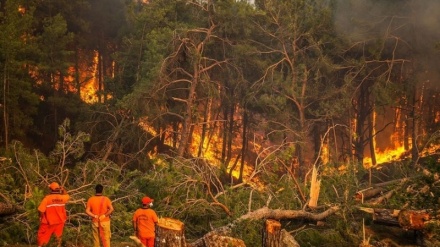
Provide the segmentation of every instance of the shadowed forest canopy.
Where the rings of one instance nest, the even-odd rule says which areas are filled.
[[[385,162],[400,161],[412,169],[420,167],[422,158],[440,152],[440,2],[436,0],[254,0],[80,0],[74,1],[0,0],[0,172],[0,211],[1,239],[6,243],[33,243],[38,225],[36,208],[46,192],[47,183],[57,181],[65,186],[71,195],[69,224],[65,227],[68,241],[80,243],[89,239],[83,207],[95,184],[102,183],[115,204],[116,239],[123,239],[132,234],[130,217],[143,195],[147,194],[154,198],[159,216],[178,218],[185,223],[185,232],[190,239],[200,238],[211,229],[228,224],[252,211],[267,207],[289,210],[306,209],[312,193],[309,185],[322,182],[320,204],[328,206],[350,201],[346,194],[374,181],[373,171]],[[318,179],[312,180],[312,169],[317,168]],[[327,175],[332,182],[349,183],[336,185],[323,180]],[[245,239],[246,244],[259,242],[254,239]]]

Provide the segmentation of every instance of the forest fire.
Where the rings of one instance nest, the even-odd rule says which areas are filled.
[[[376,164],[379,165],[383,163],[400,160],[401,159],[403,154],[407,152],[404,147],[405,146],[399,146],[399,147],[392,149],[387,149],[381,152],[378,150],[376,150]],[[365,157],[363,163],[364,161],[364,167],[369,168],[373,166],[371,157]]]
[[[404,145],[396,145],[392,148],[387,148],[383,151],[376,149],[375,153],[376,159],[376,166],[389,162],[403,160],[401,159],[409,158],[411,147],[410,145],[409,149],[405,149]],[[425,157],[431,155],[440,153],[440,144],[429,143],[418,151],[420,157]],[[363,165],[367,168],[372,168],[373,164],[371,157],[365,157],[363,161]]]
[[[98,62],[99,64],[98,58],[99,54],[96,50],[93,58],[93,62],[91,67],[90,70],[86,69],[81,73],[81,77],[84,78],[84,83],[81,87],[81,98],[87,103],[95,103],[99,101],[99,99],[96,93],[98,90]]]

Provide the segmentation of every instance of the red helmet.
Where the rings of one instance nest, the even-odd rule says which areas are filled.
[[[150,198],[147,196],[146,196],[142,198],[142,204],[144,204],[145,205],[150,203],[154,201],[154,199]]]

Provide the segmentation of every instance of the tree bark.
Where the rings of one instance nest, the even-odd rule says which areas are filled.
[[[373,214],[373,222],[378,224],[394,226],[398,226],[406,230],[422,230],[425,226],[425,222],[431,219],[430,214],[425,210],[397,210],[391,209],[369,208],[358,208],[365,212]]]
[[[160,218],[158,223],[156,241],[156,247],[186,247],[186,242],[184,234],[184,224],[180,221],[175,219],[169,218]]]
[[[274,220],[269,219],[265,221],[265,226],[263,238],[263,246],[266,247],[278,247],[280,246],[281,226],[280,222],[275,220]]]
[[[238,220],[243,220],[250,219],[254,220],[266,218],[271,219],[277,220],[286,219],[306,219],[311,220],[318,221],[322,220],[340,210],[339,206],[333,206],[323,212],[315,214],[304,210],[292,210],[272,209],[265,207],[256,210],[248,213],[240,217]]]

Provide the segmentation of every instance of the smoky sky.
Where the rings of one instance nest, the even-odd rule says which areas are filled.
[[[419,64],[421,69],[418,74],[423,75],[424,80],[429,80],[432,87],[440,90],[440,76],[438,70],[440,70],[440,49],[437,47],[440,42],[440,0],[336,0],[337,4],[335,12],[335,23],[336,29],[339,34],[352,42],[362,42],[377,39],[387,39],[394,43],[398,40],[401,53],[400,56],[405,57],[406,55]],[[428,78],[425,77],[429,74]]]
[[[425,41],[440,42],[440,1],[438,0],[337,0],[337,5],[335,15],[335,23],[338,31],[343,34],[352,38],[362,39],[379,37],[387,34],[402,36],[408,40],[412,40],[417,37],[421,38]]]

